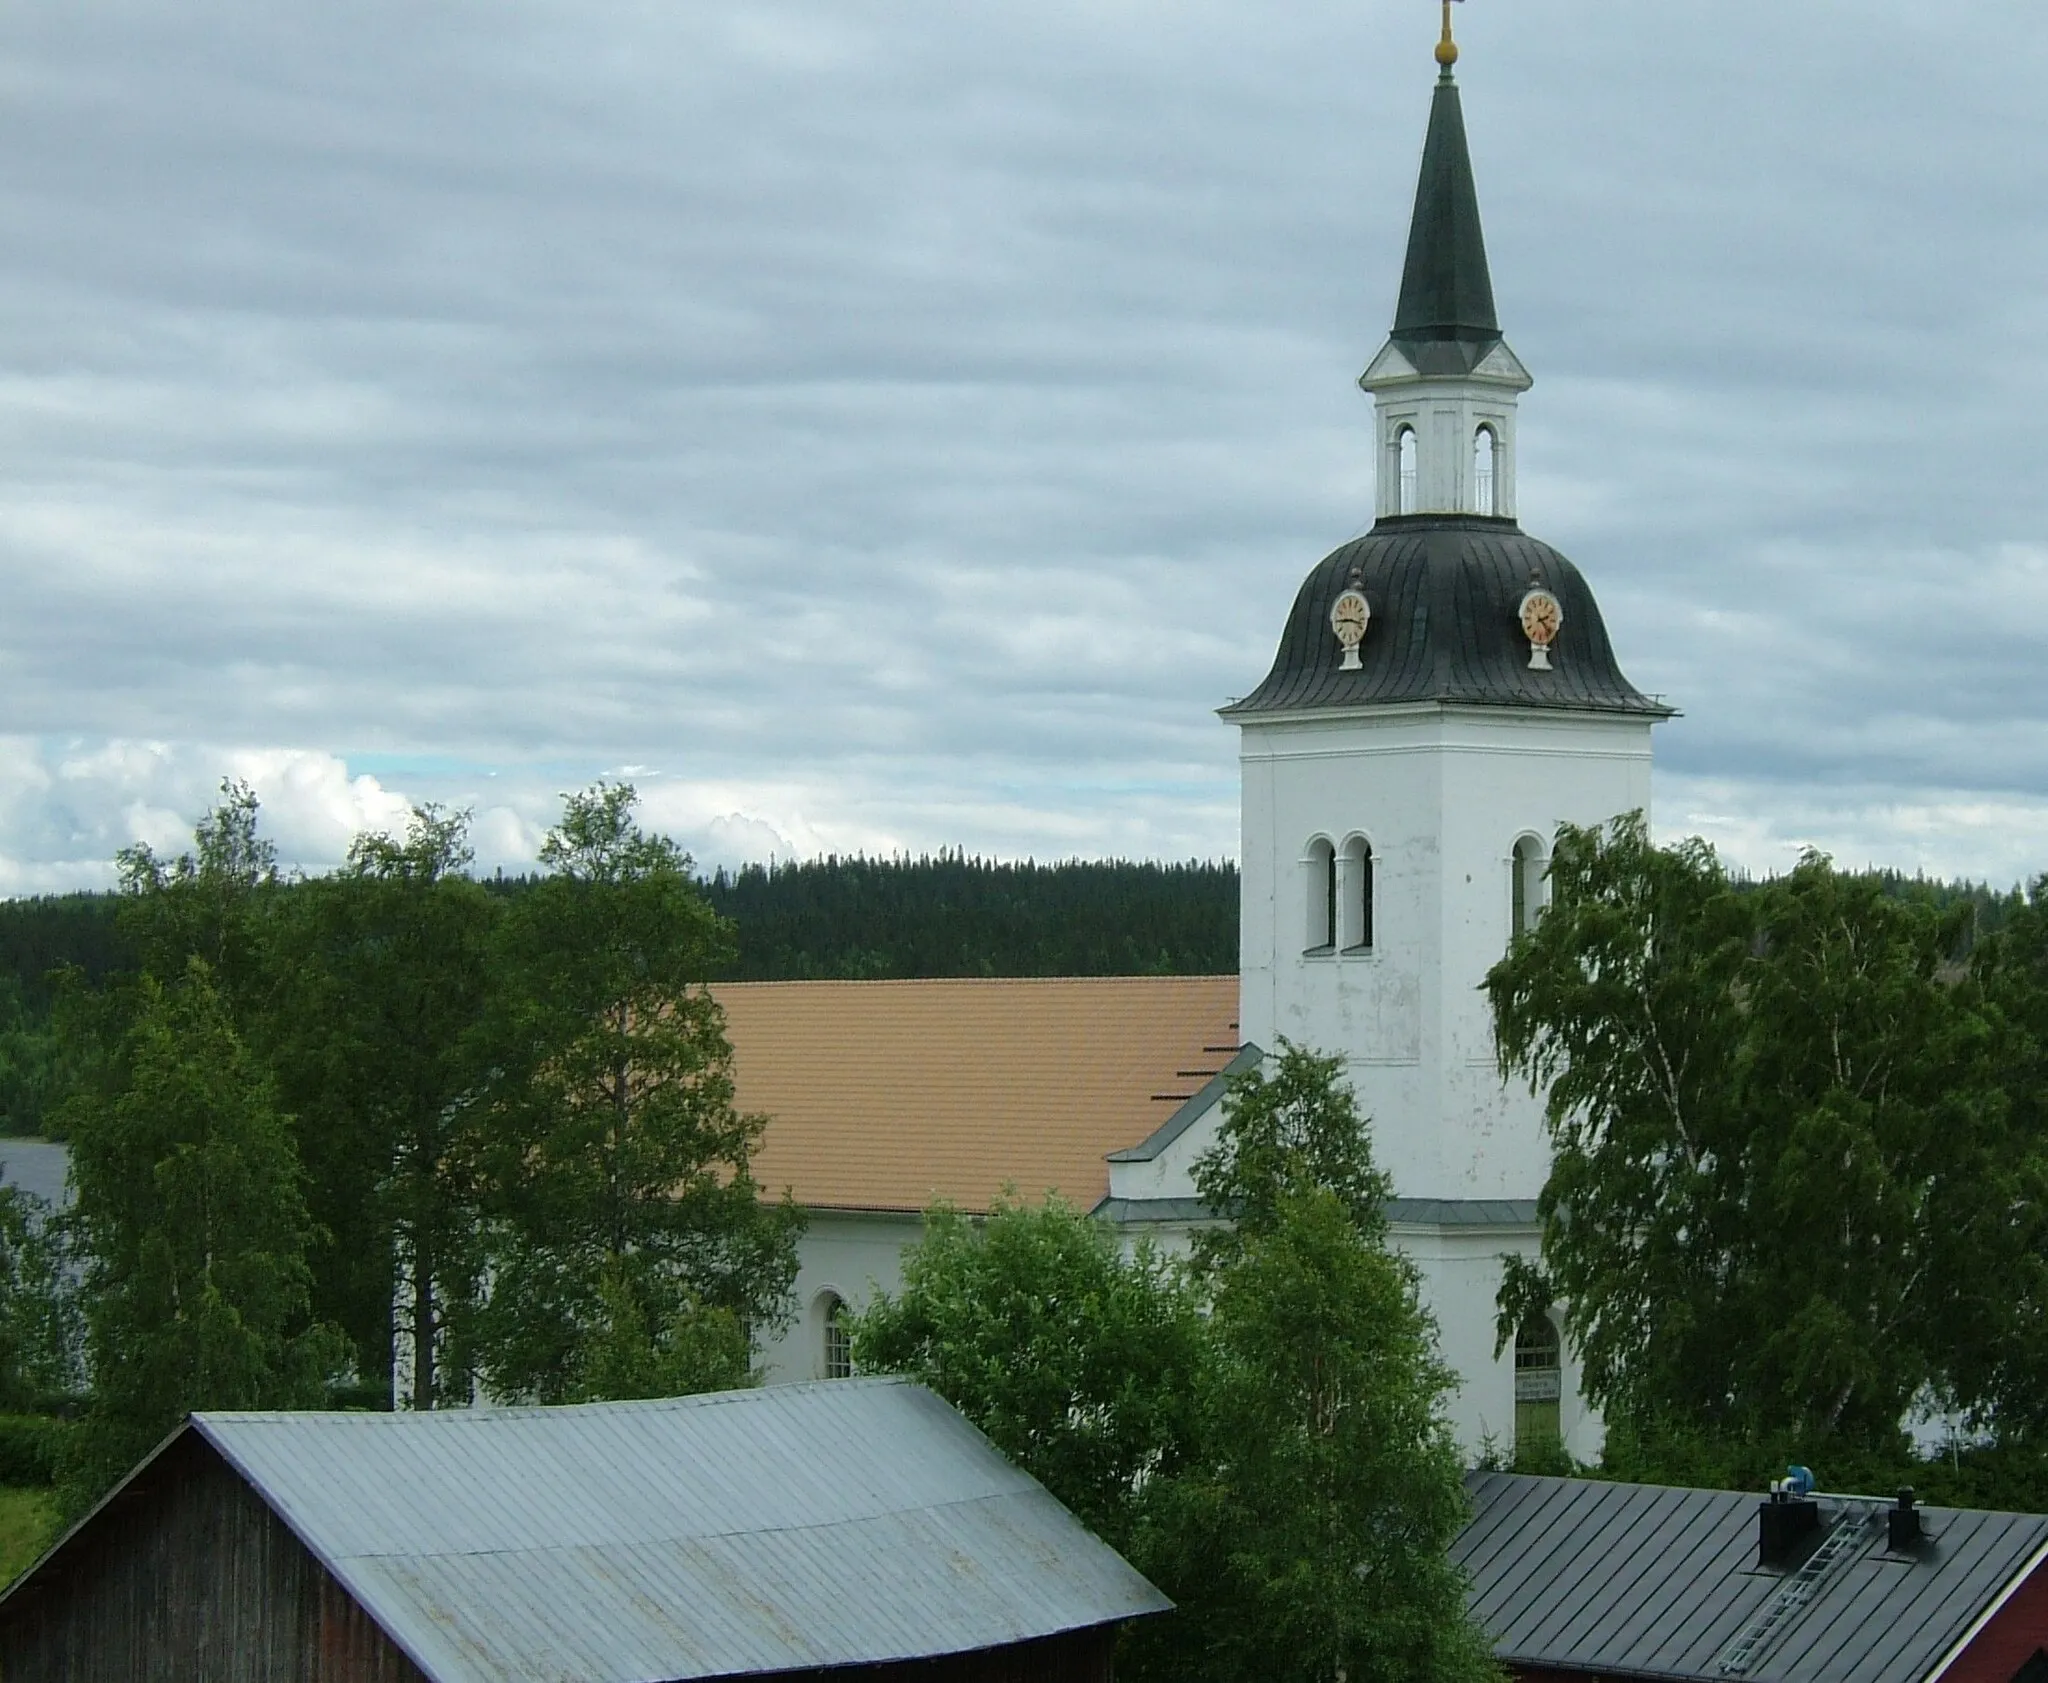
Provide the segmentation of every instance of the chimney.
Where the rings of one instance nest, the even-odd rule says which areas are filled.
[[[1903,1487],[1898,1492],[1896,1505],[1888,1512],[1888,1551],[1894,1553],[1911,1553],[1916,1549],[1923,1535],[1919,1513],[1915,1505],[1915,1493],[1911,1487]]]
[[[1758,1505],[1758,1563],[1763,1568],[1789,1568],[1805,1558],[1820,1530],[1820,1504],[1802,1491],[1795,1495],[1798,1485],[1789,1479],[1772,1482],[1768,1498]]]

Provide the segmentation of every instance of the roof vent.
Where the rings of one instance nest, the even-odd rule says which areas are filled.
[[[1759,1505],[1758,1565],[1768,1568],[1784,1568],[1798,1563],[1811,1550],[1820,1530],[1820,1506],[1808,1493],[1811,1489],[1810,1473],[1805,1481],[1792,1478],[1772,1482],[1768,1498]]]
[[[1888,1528],[1887,1550],[1893,1553],[1913,1553],[1923,1538],[1920,1514],[1915,1504],[1915,1491],[1910,1487],[1902,1487],[1898,1492],[1896,1504],[1887,1514]]]

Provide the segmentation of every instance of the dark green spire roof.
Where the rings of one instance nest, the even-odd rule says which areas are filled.
[[[1500,339],[1475,186],[1458,88],[1447,65],[1436,87],[1422,165],[1393,337],[1402,343],[1488,345]]]

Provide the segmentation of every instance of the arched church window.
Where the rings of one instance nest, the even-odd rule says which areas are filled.
[[[1533,929],[1544,908],[1546,861],[1541,843],[1534,836],[1523,836],[1515,842],[1510,861],[1511,883],[1511,936],[1518,936]]]
[[[1480,515],[1490,517],[1496,515],[1497,503],[1496,489],[1499,445],[1497,436],[1491,426],[1483,425],[1476,430],[1473,475],[1475,511]]]
[[[851,1336],[846,1305],[836,1293],[826,1292],[821,1298],[822,1348],[821,1375],[828,1380],[850,1378],[852,1374]]]
[[[1328,839],[1318,838],[1310,844],[1306,863],[1307,917],[1305,944],[1309,951],[1332,951],[1337,947],[1340,909],[1338,855],[1334,846]]]
[[[1515,1448],[1517,1460],[1561,1443],[1562,1350],[1558,1329],[1549,1315],[1532,1315],[1518,1332],[1515,1342]]]
[[[1354,836],[1346,842],[1340,875],[1342,892],[1341,945],[1348,952],[1369,952],[1374,945],[1375,859],[1370,842],[1362,836]]]
[[[1419,447],[1417,435],[1413,428],[1403,426],[1397,437],[1399,484],[1399,509],[1401,514],[1410,515],[1417,512],[1419,505]]]

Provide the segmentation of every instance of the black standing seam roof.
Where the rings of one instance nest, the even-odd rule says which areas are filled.
[[[1724,1683],[1718,1657],[1772,1600],[1785,1578],[1757,1566],[1757,1495],[1479,1472],[1468,1480],[1476,1511],[1452,1552],[1471,1580],[1470,1607],[1501,1659],[1512,1665]],[[1957,1641],[2048,1544],[2048,1517],[1922,1508],[1927,1545],[1911,1560],[1888,1554],[1882,1520],[1867,1532],[1863,1546],[1765,1650],[1743,1683],[1923,1683]],[[1823,1522],[1840,1518],[1844,1505],[1823,1497]]]
[[[1384,518],[1366,535],[1336,550],[1311,572],[1291,609],[1273,667],[1255,691],[1222,711],[1228,717],[1297,710],[1430,701],[1669,717],[1672,709],[1638,691],[1620,669],[1592,591],[1576,567],[1557,550],[1526,535],[1512,519],[1426,515]],[[1547,672],[1530,667],[1531,648],[1519,620],[1520,602],[1534,583],[1556,594],[1564,613]],[[1346,671],[1329,616],[1337,597],[1352,587],[1365,593],[1371,616],[1357,671]]]
[[[1490,346],[1500,335],[1459,91],[1448,66],[1436,85],[1419,179],[1393,335],[1397,341],[1419,343],[1461,342]]]

